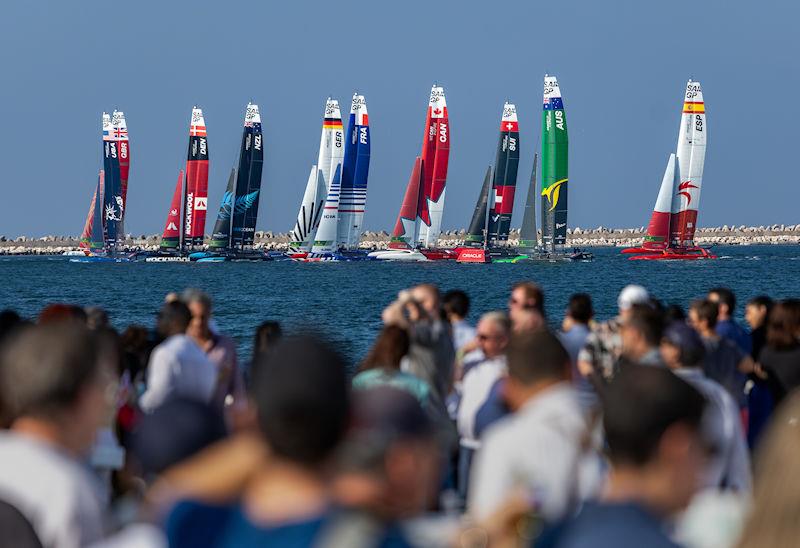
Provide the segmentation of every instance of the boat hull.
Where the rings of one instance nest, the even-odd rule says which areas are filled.
[[[414,249],[389,249],[369,253],[368,257],[376,260],[387,261],[421,262],[428,261],[428,257],[419,251]]]
[[[641,248],[632,248],[624,250],[621,252],[632,255],[627,260],[690,260],[717,259],[718,257],[705,248],[699,247],[687,247],[685,248],[666,248],[658,251],[648,250]]]

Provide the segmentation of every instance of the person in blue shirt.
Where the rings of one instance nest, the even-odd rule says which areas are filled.
[[[568,353],[570,358],[572,369],[572,382],[578,392],[582,408],[587,411],[597,403],[597,398],[590,381],[579,372],[577,364],[579,354],[584,347],[591,332],[589,324],[594,315],[591,297],[585,293],[572,294],[569,300],[565,317],[562,323],[562,330],[558,336]]]
[[[723,287],[712,288],[708,293],[707,299],[718,306],[718,315],[716,327],[716,331],[719,336],[729,339],[736,343],[744,354],[751,354],[752,350],[752,342],[750,334],[741,326],[735,321],[733,317],[736,305],[736,298],[734,293],[730,289]]]
[[[314,337],[285,338],[270,352],[258,358],[253,373],[251,390],[256,407],[260,433],[267,448],[267,457],[246,482],[236,500],[225,502],[202,500],[184,500],[175,505],[166,521],[165,528],[170,547],[227,547],[272,546],[301,547],[332,544],[327,540],[338,535],[348,518],[334,506],[329,474],[335,453],[348,428],[351,406],[345,360],[326,344]],[[379,532],[369,546],[402,546]]]
[[[577,516],[558,526],[545,530],[536,543],[537,548],[678,548],[667,533],[667,523],[671,516],[686,507],[698,488],[708,448],[701,434],[701,423],[706,404],[705,399],[697,390],[665,368],[631,365],[622,369],[609,385],[603,399],[603,423],[611,471],[602,500],[585,504]]]

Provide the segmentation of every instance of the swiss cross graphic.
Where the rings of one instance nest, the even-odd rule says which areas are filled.
[[[506,126],[509,131],[513,128],[513,124],[509,122]]]
[[[502,203],[503,199],[503,197],[500,193],[498,189],[495,189],[495,196],[494,200],[495,204],[497,204]]]

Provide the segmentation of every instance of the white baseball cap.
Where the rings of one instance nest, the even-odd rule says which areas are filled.
[[[633,284],[625,287],[620,293],[618,299],[618,308],[621,310],[626,310],[631,308],[635,304],[646,304],[649,302],[650,298],[648,291],[642,286]]]

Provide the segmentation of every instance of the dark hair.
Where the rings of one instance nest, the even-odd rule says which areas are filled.
[[[172,301],[164,304],[161,309],[158,315],[157,326],[158,333],[163,337],[185,332],[191,322],[192,316],[188,307],[183,301]]]
[[[773,298],[765,295],[759,295],[749,300],[747,303],[748,307],[749,305],[766,308],[768,314],[774,304]]]
[[[576,293],[571,296],[568,303],[567,313],[570,318],[580,323],[588,324],[594,314],[591,297],[585,293]]]
[[[735,295],[729,288],[723,287],[716,287],[709,290],[708,295],[716,294],[718,298],[719,303],[727,305],[730,313],[732,314],[735,308],[736,304],[736,299]]]
[[[719,311],[718,305],[717,304],[706,299],[702,299],[691,302],[690,310],[694,310],[697,315],[699,320],[707,322],[710,329],[714,329],[717,323]]]
[[[282,330],[279,322],[275,321],[264,321],[257,327],[254,338],[254,343],[253,352],[254,356],[264,352],[273,347],[282,336]]]
[[[666,306],[664,310],[664,321],[665,325],[669,325],[675,322],[685,322],[686,318],[686,314],[682,306],[678,304],[671,304]]]
[[[705,399],[696,389],[666,369],[652,366],[630,365],[621,369],[602,394],[603,421],[609,457],[613,465],[626,464],[636,466],[646,465],[654,456],[661,438],[670,426],[680,423],[695,429],[699,428],[705,405]]]
[[[664,327],[663,315],[649,305],[645,304],[633,304],[630,309],[630,312],[625,325],[639,332],[648,344],[652,347],[658,346],[662,338]]]
[[[796,299],[786,299],[775,304],[770,312],[767,324],[767,341],[768,345],[776,349],[785,349],[795,347],[798,343],[798,333],[800,330],[800,300]]]
[[[395,325],[389,325],[384,327],[376,339],[371,349],[359,368],[360,372],[375,368],[400,369],[400,363],[403,357],[408,353],[410,344],[410,338],[408,332],[404,329]]]
[[[515,283],[512,287],[512,292],[518,289],[522,289],[524,291],[526,300],[534,301],[529,307],[538,310],[544,317],[544,293],[541,287],[533,282],[525,281]]]
[[[80,307],[75,305],[58,303],[48,305],[40,311],[37,321],[38,324],[69,322],[73,322],[85,325],[87,321],[87,317],[85,311]]]
[[[344,436],[350,410],[349,386],[344,359],[330,346],[315,336],[283,338],[273,350],[258,357],[253,373],[251,393],[255,403],[260,428],[272,453],[287,460],[312,468],[319,466],[330,456]]]
[[[700,335],[683,321],[674,321],[665,329],[663,341],[675,347],[679,350],[679,359],[682,366],[687,367],[701,367],[706,354],[706,350]]]
[[[23,416],[37,416],[54,419],[76,402],[82,390],[96,380],[100,372],[99,357],[107,351],[104,340],[91,334],[86,327],[73,322],[58,322],[49,324],[26,328],[6,345],[0,358],[0,399],[11,420]]]
[[[443,305],[445,312],[457,315],[458,317],[464,318],[468,315],[470,308],[470,299],[466,292],[457,289],[455,290],[451,290],[445,293],[443,299]]]
[[[86,315],[87,326],[92,330],[108,328],[110,325],[108,314],[102,307],[96,306],[90,306],[83,309]]]
[[[560,380],[568,377],[570,369],[570,358],[559,339],[548,331],[544,330],[512,336],[507,353],[509,375],[527,386],[544,380]]]
[[[6,309],[0,312],[0,343],[9,335],[25,324],[24,320],[19,315],[15,310]]]

